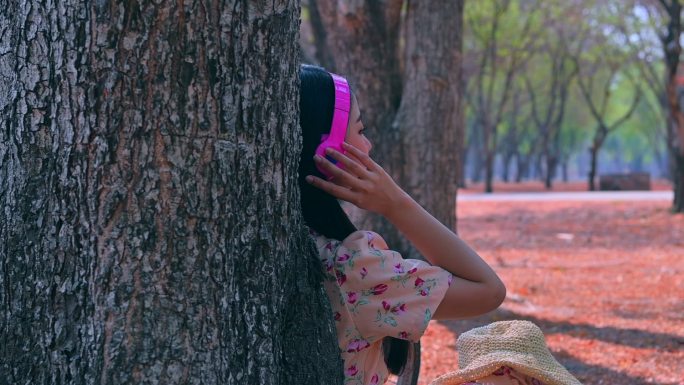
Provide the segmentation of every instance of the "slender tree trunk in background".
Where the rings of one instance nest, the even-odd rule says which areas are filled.
[[[402,88],[399,60],[399,43],[398,34],[402,1],[354,2],[315,1],[326,31],[325,38],[336,62],[333,70],[349,77],[360,103],[363,119],[374,147],[371,154],[409,194],[448,227],[455,229],[455,202],[460,158],[457,150],[463,140],[463,117],[460,92],[463,1],[412,1],[407,3],[405,20],[404,83]],[[407,258],[416,258],[420,255],[385,219],[371,214],[361,219],[359,225],[379,232],[393,249],[400,251]]]
[[[672,0],[668,1],[662,0],[662,4],[669,17],[667,28],[667,33],[661,36],[665,58],[666,82],[665,90],[668,103],[668,147],[671,153],[672,173],[672,178],[674,186],[673,212],[684,212],[684,113],[677,94],[677,82],[680,57],[682,49],[680,41],[682,33],[682,21],[681,17],[682,5],[677,1]]]
[[[493,191],[494,163],[496,153],[493,145],[489,144],[489,141],[494,141],[494,139],[486,136],[485,139],[485,145],[487,149],[484,154],[485,162],[485,193],[492,193]],[[490,131],[490,133],[494,133]]]
[[[518,154],[520,146],[518,128],[518,120],[521,113],[522,104],[521,97],[522,92],[514,88],[512,91],[512,108],[508,118],[508,129],[502,142],[503,144],[503,163],[502,178],[504,182],[510,182],[510,170],[512,161],[514,157],[519,156]]]
[[[589,168],[589,176],[588,180],[589,184],[589,191],[596,191],[596,173],[598,170],[598,155],[599,151],[603,145],[603,140],[605,139],[605,135],[601,135],[601,129],[597,129],[594,133],[594,139],[592,143],[591,147],[589,147],[589,153],[591,156],[591,160]]]
[[[517,140],[513,134],[509,131],[503,141],[502,158],[502,164],[501,177],[503,181],[507,183],[510,182],[511,169],[511,165],[514,157],[515,157],[518,146]],[[509,130],[511,129],[509,126]]]
[[[477,120],[474,124],[469,126],[470,133],[469,137],[471,141],[467,149],[472,153],[471,161],[472,159],[472,166],[470,167],[471,175],[471,179],[473,183],[477,183],[481,182],[483,178],[484,162],[484,150],[482,142],[482,131]]]
[[[502,167],[501,174],[502,181],[508,183],[510,180],[510,164],[512,160],[512,154],[508,153],[504,155]]]
[[[537,128],[541,146],[536,166],[538,171],[542,173],[542,156],[545,168],[540,178],[547,189],[551,189],[556,170],[560,148],[560,132],[563,120],[571,82],[573,78],[577,73],[577,65],[570,69],[568,67],[569,52],[567,47],[569,38],[559,34],[561,38],[559,43],[552,46],[547,50],[550,65],[548,69],[550,78],[548,86],[548,93],[538,94],[528,75],[524,78],[532,110],[531,117]]]
[[[535,159],[535,163],[533,171],[534,173],[534,177],[539,179],[538,180],[543,183],[546,180],[544,179],[546,174],[545,169],[545,165],[544,161],[545,159],[544,155],[540,152]]]
[[[577,83],[584,100],[597,124],[589,151],[591,156],[590,169],[588,177],[588,191],[596,191],[595,178],[598,170],[598,159],[599,153],[608,135],[628,120],[635,111],[641,97],[641,90],[636,87],[633,100],[628,110],[609,126],[607,122],[608,107],[613,94],[614,79],[619,75],[620,59],[627,60],[627,58],[614,57],[608,53],[604,56],[602,61],[590,62],[582,62],[578,52],[573,60],[577,69]],[[608,76],[601,89],[602,98],[597,98],[592,94],[593,86],[598,78],[597,73],[600,67],[608,67]],[[583,68],[588,66],[588,70]]]
[[[544,180],[545,188],[551,190],[553,181],[555,179],[556,169],[558,162],[557,155],[549,153],[546,157],[546,172],[544,176]]]
[[[523,177],[525,176],[529,177],[529,168],[530,158],[529,156],[525,156],[518,154],[516,161],[516,171],[515,182],[518,183],[522,182]]]
[[[81,2],[74,0],[48,6],[41,2],[14,1],[0,10],[0,29],[5,53],[0,58],[0,182],[0,383],[21,384],[326,384],[342,382],[337,344],[314,250],[301,222],[296,177],[300,138],[298,123],[298,0],[258,6],[238,1],[207,7],[199,3],[143,5],[133,2]]]
[[[593,143],[589,150],[590,154],[590,169],[588,175],[588,185],[589,191],[596,191],[596,178],[598,158],[598,154],[601,144],[596,143],[596,137]]]

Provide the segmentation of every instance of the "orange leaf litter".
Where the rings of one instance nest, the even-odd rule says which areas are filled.
[[[422,360],[419,384],[424,385],[437,376],[457,368],[456,339],[461,332],[498,320],[526,319],[536,323],[544,332],[553,355],[584,384],[638,385],[647,384],[684,384],[684,215],[669,213],[671,203],[666,201],[618,202],[565,202],[458,202],[459,232],[499,274],[507,286],[507,298],[498,310],[478,318],[460,321],[433,321],[422,339]]]

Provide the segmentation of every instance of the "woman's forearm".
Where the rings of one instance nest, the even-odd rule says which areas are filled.
[[[441,267],[458,277],[474,282],[484,282],[499,281],[495,272],[481,259],[479,255],[453,232],[436,219],[407,194],[403,193],[393,204],[390,209],[386,212],[385,216],[416,248],[430,263]]]

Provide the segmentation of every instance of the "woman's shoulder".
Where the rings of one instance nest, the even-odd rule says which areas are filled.
[[[354,245],[364,247],[368,247],[372,249],[386,250],[390,249],[382,236],[375,232],[368,230],[359,230],[349,235],[342,243],[344,245]]]
[[[310,233],[316,240],[317,244],[322,245],[332,245],[337,244],[345,247],[346,248],[359,249],[370,248],[372,249],[387,250],[388,246],[384,239],[376,232],[368,230],[356,230],[340,241],[335,239],[328,238],[323,235],[311,230]]]

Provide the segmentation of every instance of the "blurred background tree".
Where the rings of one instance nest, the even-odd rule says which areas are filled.
[[[681,4],[678,0],[481,0],[466,2],[463,10],[462,49],[463,140],[452,143],[451,150],[458,153],[458,160],[442,173],[451,176],[453,167],[459,167],[459,184],[483,182],[484,192],[494,191],[494,180],[509,181],[540,180],[550,190],[556,180],[587,180],[587,190],[596,189],[596,177],[604,174],[646,172],[657,178],[669,178],[675,190],[674,211],[684,212],[684,117],[680,104],[684,81],[680,72]],[[406,28],[417,13],[409,11],[420,2],[402,1],[329,3],[310,0],[304,3],[301,46],[307,60],[347,73],[356,78],[365,119],[376,132],[368,133],[376,142],[375,157],[398,177],[401,170],[411,171],[407,163],[430,158],[425,151],[419,151],[420,158],[391,155],[401,141],[414,137],[411,132],[424,131],[420,127],[397,129],[408,114],[397,114],[400,104],[406,106],[407,65],[411,63],[410,41],[415,41],[414,29]],[[422,35],[421,45],[430,46],[442,34]],[[416,108],[420,114],[430,114],[433,110]],[[441,132],[451,132],[444,125]]]

